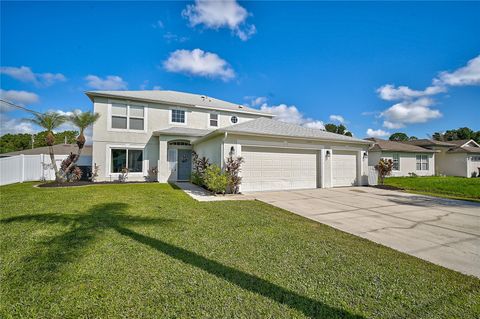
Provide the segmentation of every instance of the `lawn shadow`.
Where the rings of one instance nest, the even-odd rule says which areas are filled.
[[[48,282],[55,279],[63,266],[76,260],[82,256],[84,248],[93,242],[94,238],[106,230],[126,225],[151,224],[164,224],[174,221],[162,218],[150,218],[133,216],[125,214],[128,205],[124,203],[107,203],[94,206],[85,213],[71,214],[36,214],[16,216],[0,220],[2,224],[36,222],[40,227],[44,224],[60,225],[68,227],[67,231],[42,241],[32,254],[23,258],[20,265],[14,273],[5,275],[6,282],[10,282],[14,285],[24,285],[30,282]]]
[[[143,235],[123,227],[118,227],[116,230],[121,234],[127,236],[136,241],[155,249],[160,252],[187,264],[196,267],[209,273],[210,274],[234,284],[241,288],[268,298],[274,301],[299,311],[311,318],[354,318],[359,319],[363,317],[338,308],[333,307],[319,301],[301,295],[258,277],[230,267],[187,250],[160,240]]]

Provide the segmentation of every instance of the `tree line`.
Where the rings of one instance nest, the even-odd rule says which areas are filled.
[[[7,134],[0,136],[0,153],[6,153],[24,150],[34,148],[47,146],[46,138],[49,131],[43,131],[33,134],[22,133],[14,134]],[[67,144],[71,144],[76,142],[76,138],[80,132],[73,130],[66,130],[68,131],[59,132],[55,134],[54,139],[54,144],[62,144],[66,142]]]
[[[431,139],[439,141],[446,141],[444,142],[459,140],[468,140],[473,139],[475,142],[480,143],[480,131],[474,131],[467,127],[463,127],[456,129],[448,130],[444,132],[436,132],[431,135]],[[394,141],[404,141],[415,140],[418,138],[414,136],[409,136],[402,132],[398,132],[393,134],[389,137],[389,140]]]

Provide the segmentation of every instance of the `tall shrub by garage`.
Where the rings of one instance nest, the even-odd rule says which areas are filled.
[[[208,189],[216,194],[224,194],[226,191],[228,183],[228,177],[226,173],[221,170],[221,168],[214,164],[212,164],[206,168],[204,173],[203,180],[204,184]]]

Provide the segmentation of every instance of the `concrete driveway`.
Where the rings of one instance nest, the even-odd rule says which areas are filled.
[[[346,188],[302,190],[296,191],[266,192],[251,193],[247,196],[290,211],[305,217],[406,253],[460,272],[480,277],[480,204],[462,201],[442,199],[394,191],[390,191],[367,187],[348,187]]]

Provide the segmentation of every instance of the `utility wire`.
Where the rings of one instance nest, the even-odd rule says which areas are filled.
[[[20,109],[27,112],[35,114],[41,114],[41,113],[31,110],[27,108],[13,103],[6,100],[0,98],[0,100],[1,102],[9,105],[15,108]]]

